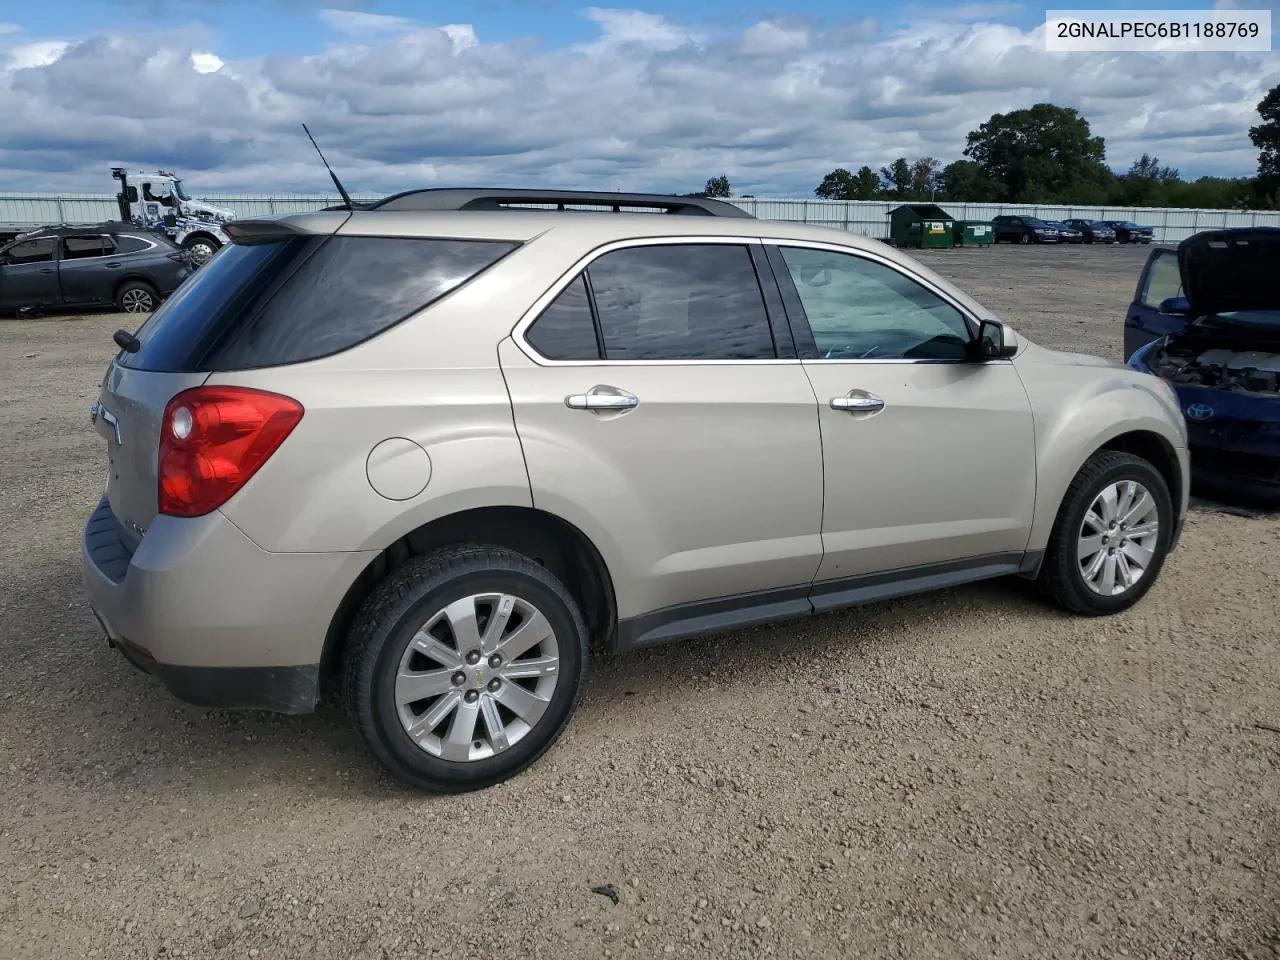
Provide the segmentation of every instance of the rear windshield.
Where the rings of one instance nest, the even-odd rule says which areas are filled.
[[[510,242],[471,240],[329,236],[293,238],[276,242],[227,246],[178,288],[136,333],[142,345],[136,353],[121,353],[117,362],[134,369],[169,372],[240,370],[282,365],[320,358],[346,350],[384,331],[483,272],[518,245]]]

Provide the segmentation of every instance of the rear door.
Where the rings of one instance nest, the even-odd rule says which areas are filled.
[[[625,242],[601,253],[549,291],[499,351],[530,476],[534,504],[577,525],[600,548],[612,572],[622,621],[657,611],[675,621],[697,615],[684,605],[730,596],[734,607],[780,602],[807,612],[805,597],[821,556],[822,460],[815,395],[790,342],[770,321],[753,241],[683,238]],[[770,294],[780,315],[777,287]]]
[[[97,234],[65,236],[60,240],[59,275],[64,303],[71,305],[95,305],[109,303],[113,298],[121,264],[111,237]]]
[[[21,307],[55,305],[61,301],[55,256],[57,239],[53,237],[41,237],[13,244],[0,257],[0,312],[12,312]]]
[[[1156,339],[1183,330],[1188,320],[1187,316],[1162,313],[1159,306],[1165,299],[1183,296],[1181,278],[1175,249],[1158,248],[1151,251],[1138,283],[1133,300],[1126,314],[1123,337],[1124,360],[1128,359],[1139,348]]]

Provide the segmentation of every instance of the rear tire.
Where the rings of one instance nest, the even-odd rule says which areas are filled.
[[[126,282],[118,290],[115,297],[115,305],[118,312],[136,314],[153,312],[159,304],[158,294],[154,287],[143,281],[134,280]]]
[[[1076,614],[1094,616],[1113,614],[1130,608],[1146,594],[1159,574],[1168,551],[1175,519],[1173,503],[1165,479],[1150,462],[1131,454],[1115,451],[1100,451],[1086,462],[1068,488],[1058,512],[1038,580],[1042,592],[1059,605]],[[1106,506],[1109,496],[1114,513]],[[1125,582],[1138,570],[1131,583]]]
[[[446,547],[412,559],[381,582],[357,611],[343,654],[343,688],[348,712],[367,747],[392,775],[417,788],[446,794],[482,789],[512,777],[539,758],[560,736],[578,703],[587,653],[588,630],[578,605],[563,584],[543,566],[506,548],[469,545]],[[546,638],[521,651],[524,642],[545,632]]]
[[[1019,242],[1022,244],[1027,244],[1031,243],[1031,238],[1028,233],[1021,234]]]
[[[190,253],[192,262],[195,267],[203,266],[218,250],[220,245],[210,237],[199,235],[189,237],[182,246]]]

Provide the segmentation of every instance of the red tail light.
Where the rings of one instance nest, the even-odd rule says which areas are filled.
[[[186,263],[188,259],[187,255],[184,253],[175,253],[167,255],[167,258],[175,262],[182,263]]]
[[[264,391],[240,387],[201,386],[178,393],[166,406],[161,428],[158,467],[158,512],[182,518],[205,515],[228,501],[272,455],[300,421],[305,409],[292,398]]]

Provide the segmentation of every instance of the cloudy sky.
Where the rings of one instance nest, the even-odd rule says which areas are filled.
[[[40,3],[0,2],[0,189],[110,191],[108,166],[174,167],[186,175],[194,192],[261,191],[326,192],[327,180],[298,124],[306,121],[353,194],[370,194],[416,186],[484,183],[635,190],[693,190],[723,171],[739,193],[803,196],[830,170],[929,154],[945,162],[961,157],[965,134],[995,113],[1045,100],[1080,109],[1107,143],[1109,164],[1120,169],[1145,150],[1190,176],[1253,174],[1257,156],[1246,135],[1260,97],[1280,80],[1280,53],[1052,54],[1044,52],[1043,8],[1008,0],[870,2],[860,0],[636,0],[633,7],[584,6],[572,0],[66,0]],[[1122,8],[1195,8],[1194,3],[1125,1]],[[1218,0],[1218,6],[1275,6],[1276,0]],[[1074,7],[1112,7],[1102,2],[1076,2]]]

